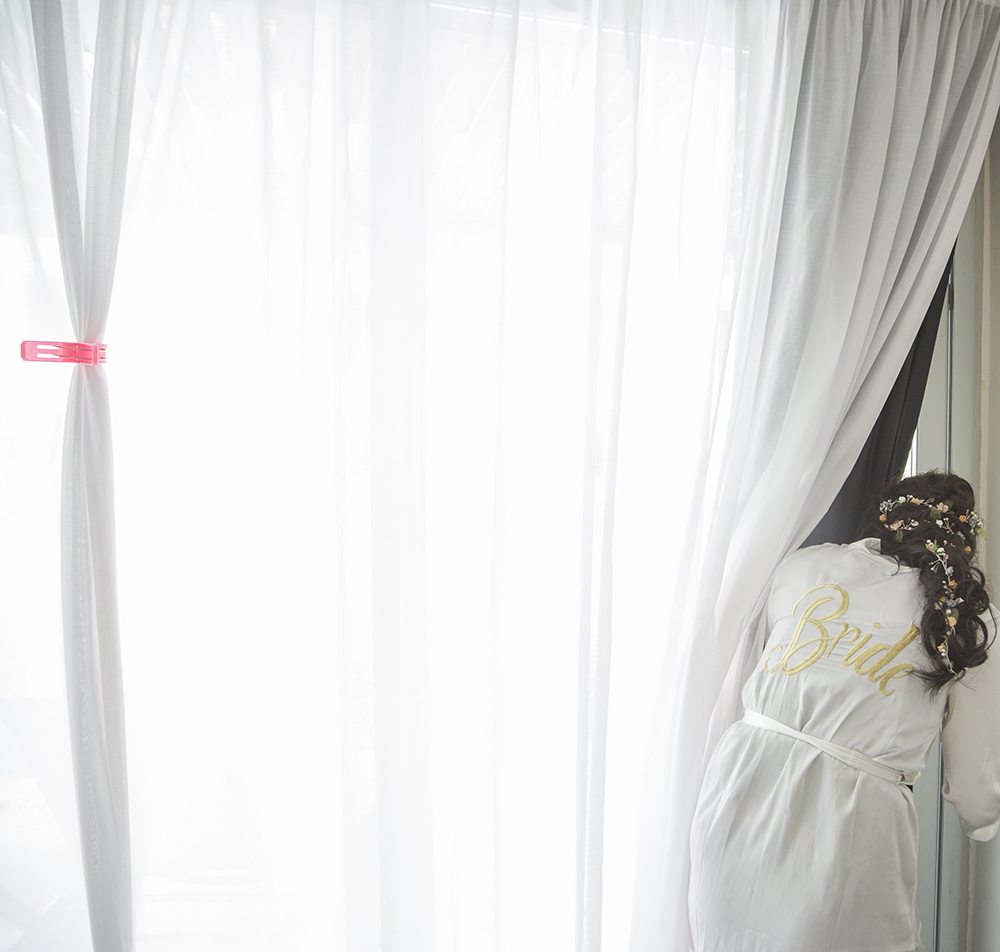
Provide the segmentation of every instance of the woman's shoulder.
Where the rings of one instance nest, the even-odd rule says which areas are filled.
[[[897,566],[896,561],[890,557],[882,555],[879,542],[876,538],[866,538],[847,544],[825,543],[801,548],[788,555],[782,562],[779,568],[786,566],[793,567],[801,565],[841,565],[850,564],[888,566]]]
[[[825,582],[846,585],[853,583],[871,584],[892,578],[908,578],[916,571],[907,566],[900,565],[893,557],[882,555],[878,539],[867,538],[846,544],[825,543],[796,550],[782,561],[775,572],[774,581],[775,585],[792,584],[795,588]]]

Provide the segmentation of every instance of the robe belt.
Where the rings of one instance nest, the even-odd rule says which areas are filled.
[[[905,773],[873,759],[858,751],[794,730],[781,722],[753,711],[746,711],[743,718],[744,722],[752,726],[776,732],[800,740],[817,748],[852,768],[869,773],[890,781],[900,786],[911,785],[920,772]]]

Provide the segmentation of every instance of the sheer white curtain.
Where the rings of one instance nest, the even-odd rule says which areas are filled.
[[[141,1],[87,7],[87,40],[76,4],[36,1],[14,5],[5,8],[5,103],[15,108],[9,115],[5,187],[14,194],[21,233],[27,233],[37,274],[43,245],[55,236],[64,287],[64,329],[86,343],[103,340],[113,282],[125,185]],[[117,616],[111,432],[106,378],[101,367],[79,366],[73,370],[63,438],[61,502],[61,589],[65,686],[77,810],[91,932],[95,947],[122,952],[132,949],[132,908],[123,704]],[[9,927],[44,936],[54,944],[84,942],[73,866],[79,855],[50,826],[39,839],[36,823],[15,854],[31,871],[6,897]],[[57,772],[39,769],[39,750],[31,748],[54,726],[30,699],[8,697],[8,732],[15,761],[27,760],[30,769],[17,765],[18,806],[37,816]],[[37,170],[21,166],[23,157],[48,164],[49,196],[37,194]],[[26,818],[17,811],[10,824],[20,826]],[[45,499],[42,509],[54,509],[55,499]],[[55,817],[55,803],[41,822]],[[29,67],[32,46],[37,74]],[[15,637],[30,636],[26,626]],[[61,390],[58,377],[48,384]]]
[[[556,949],[601,929],[600,844],[604,704],[607,693],[609,522],[639,104],[640,24],[633,9],[579,9],[436,4],[162,5],[146,22],[136,104],[135,151],[116,305],[145,308],[147,328],[115,327],[116,381],[135,403],[116,421],[124,631],[142,630],[145,645],[125,639],[139,946],[166,947],[213,921],[215,948],[330,947]],[[650,41],[661,71],[658,103],[690,94],[691,45],[662,35]],[[168,323],[186,346],[183,361],[148,357],[151,335]],[[730,138],[733,119],[713,106],[704,141]],[[633,777],[639,775],[643,743],[631,738]],[[622,892],[615,928],[627,930],[628,906]],[[679,182],[682,150],[664,151]]]
[[[769,133],[758,163],[749,169],[754,204],[745,208],[746,254],[737,271],[730,332],[722,334],[703,444],[684,548],[689,554],[670,616],[678,647],[664,666],[646,776],[638,862],[633,950],[684,948],[688,938],[686,906],[688,828],[706,758],[722,730],[738,715],[740,686],[758,654],[763,633],[757,622],[769,575],[782,556],[802,541],[829,505],[856,457],[898,372],[960,227],[990,137],[1000,96],[996,57],[1000,48],[1000,12],[992,2],[884,2],[850,5],[819,3],[788,5],[776,38],[774,94],[767,106]]]
[[[922,306],[921,268],[935,269],[992,112],[993,9],[982,3],[650,3],[148,0],[142,25],[124,223],[108,337],[115,446],[119,573],[137,949],[558,949],[683,948],[686,823],[717,702],[720,725],[733,705],[721,686],[771,566],[820,512],[876,415]],[[55,411],[35,368],[16,367],[16,341],[65,320],[50,203],[37,170],[46,161],[32,63],[15,39],[3,47],[6,122],[0,122],[4,212],[3,307],[23,319],[3,347],[5,395],[39,394],[24,418],[0,417],[18,452],[3,491],[49,513]],[[38,732],[15,735],[13,711],[35,699],[59,709],[61,664],[30,607],[54,599],[38,524],[23,518],[5,547],[6,624],[1,714],[35,821],[16,856],[2,849],[14,834],[0,822],[0,916],[21,914],[15,936],[47,941],[39,917],[79,893],[71,843],[24,888],[18,871],[51,842],[60,798],[38,779],[60,763]],[[938,66],[891,83],[895,63]],[[25,22],[25,2],[4,0],[6,22]]]

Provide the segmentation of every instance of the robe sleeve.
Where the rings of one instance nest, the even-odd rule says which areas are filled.
[[[953,804],[959,815],[963,832],[973,840],[986,841],[993,837],[1000,826],[1000,644],[995,644],[985,664],[968,670],[962,680],[951,688],[942,736],[945,778],[942,790],[944,798]],[[987,618],[987,624],[995,635],[993,619]]]

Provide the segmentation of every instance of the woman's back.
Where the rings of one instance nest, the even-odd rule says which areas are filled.
[[[743,690],[743,707],[772,717],[800,731],[852,748],[905,772],[920,771],[939,728],[948,692],[943,690],[931,699],[916,671],[926,666],[927,658],[917,635],[922,608],[915,571],[880,555],[876,540],[864,540],[847,546],[823,545],[797,551],[783,562],[775,574],[768,601],[768,641],[759,664]]]
[[[795,552],[777,569],[768,601],[769,637],[762,656],[743,693],[745,708],[764,717],[734,725],[722,738],[708,768],[692,831],[691,916],[696,952],[905,952],[918,946],[919,926],[915,909],[917,825],[908,784],[922,768],[947,708],[968,710],[958,718],[983,718],[978,706],[992,712],[981,728],[989,735],[954,745],[955,772],[967,771],[966,760],[1000,747],[1000,720],[992,660],[933,694],[917,674],[929,664],[917,627],[924,609],[916,571],[880,554],[877,540],[865,540],[846,546],[824,545]],[[1000,772],[991,761],[994,781],[956,794],[978,819],[1000,813]],[[846,749],[833,755],[815,745],[816,741]],[[880,774],[864,757],[884,765]]]

